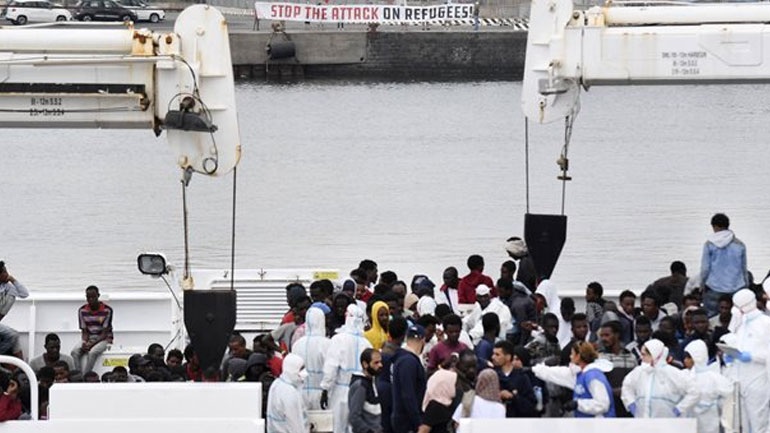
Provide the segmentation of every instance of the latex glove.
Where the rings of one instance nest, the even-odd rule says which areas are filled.
[[[681,416],[681,412],[678,408],[674,407],[673,409],[673,413],[677,418]]]
[[[570,400],[562,405],[562,409],[566,412],[571,412],[576,410],[578,405],[578,404],[577,400]]]
[[[637,407],[635,403],[631,403],[628,407],[628,411],[634,416],[636,416],[637,408]]]
[[[328,406],[328,394],[327,390],[323,390],[321,396],[320,402],[320,406],[322,410],[326,410]]]
[[[751,362],[752,358],[751,353],[749,352],[743,351],[741,352],[740,352],[737,358],[740,361],[746,363]]]
[[[734,362],[735,358],[728,354],[725,354],[723,357],[725,364],[730,364]]]

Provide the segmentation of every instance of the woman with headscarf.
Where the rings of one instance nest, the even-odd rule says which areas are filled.
[[[378,301],[374,303],[371,309],[371,328],[364,333],[365,338],[369,341],[374,349],[380,350],[388,340],[389,306],[384,302]]]
[[[636,418],[663,418],[678,417],[690,410],[699,401],[699,393],[695,382],[688,372],[676,368],[668,364],[668,350],[662,341],[655,339],[651,339],[644,344],[641,351],[642,357],[642,364],[631,371],[625,378],[622,385],[621,398],[628,411]]]
[[[689,370],[700,394],[700,398],[698,402],[687,415],[697,418],[697,433],[720,433],[720,401],[729,398],[733,391],[733,382],[721,374],[718,363],[709,364],[708,348],[703,340],[694,340],[685,347],[684,364]]]
[[[475,388],[475,395],[469,410],[462,405],[458,406],[453,415],[453,421],[459,423],[460,418],[494,419],[506,417],[506,409],[501,401],[500,394],[500,385],[497,373],[492,369],[486,369],[481,371],[478,375]],[[460,428],[456,432],[461,433]]]
[[[417,433],[449,433],[453,414],[461,402],[463,393],[457,390],[457,373],[451,370],[439,369],[428,379],[422,406],[423,413],[420,425]]]
[[[605,371],[609,371],[613,368],[612,364],[606,361],[597,361],[598,354],[591,343],[579,341],[572,346],[569,367],[549,367],[543,364],[539,364],[533,367],[534,374],[541,379],[573,390],[573,398],[562,406],[565,412],[574,411],[576,418],[600,417],[615,417],[615,410],[612,389],[605,375]]]

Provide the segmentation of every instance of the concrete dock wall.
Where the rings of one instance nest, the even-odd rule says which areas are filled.
[[[444,31],[434,28],[428,31],[308,31],[282,33],[232,32],[230,37],[233,61],[236,77],[281,79],[292,78],[316,78],[320,77],[413,80],[518,80],[522,78],[527,33],[522,31]],[[296,51],[295,58],[268,61],[266,50],[268,43],[285,40],[293,41]]]

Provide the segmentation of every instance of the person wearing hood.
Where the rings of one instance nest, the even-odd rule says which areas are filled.
[[[733,332],[722,337],[723,341],[739,351],[732,356],[725,356],[725,362],[729,365],[724,374],[740,384],[740,390],[741,424],[743,431],[756,432],[766,432],[768,428],[768,417],[770,413],[770,393],[767,368],[768,347],[770,346],[770,318],[757,309],[755,293],[748,289],[741,289],[733,295],[733,303],[736,311],[733,315],[734,327]]]
[[[363,351],[360,358],[363,372],[354,374],[351,381],[348,400],[349,418],[352,433],[381,433],[383,429],[381,418],[382,411],[375,381],[382,369],[382,360],[379,350],[368,348]]]
[[[687,371],[680,370],[668,364],[668,350],[662,341],[655,339],[650,339],[642,346],[642,364],[631,371],[623,381],[621,392],[621,398],[625,406],[634,417],[641,418],[665,418],[678,417],[690,410],[698,402],[700,397],[696,383]]]
[[[306,333],[292,346],[292,353],[299,356],[303,359],[308,375],[302,387],[302,394],[306,407],[310,410],[320,410],[320,399],[322,390],[320,385],[323,378],[323,369],[327,353],[332,341],[326,337],[326,317],[322,308],[313,305],[306,313]]]
[[[306,408],[305,408],[300,390],[303,381],[307,376],[302,358],[293,354],[288,354],[284,360],[283,365],[283,371],[280,377],[271,385],[268,397],[267,412],[267,433],[305,433],[309,431],[309,425]]]
[[[341,292],[334,295],[332,302],[332,312],[330,316],[330,320],[327,327],[327,336],[332,337],[337,333],[335,332],[345,325],[345,319],[348,306],[354,302],[353,298],[343,292]]]
[[[483,284],[479,284],[475,289],[476,295],[476,304],[470,314],[463,319],[463,327],[468,333],[475,345],[484,335],[482,320],[483,315],[490,312],[494,313],[498,316],[500,323],[500,331],[499,338],[504,339],[512,328],[512,317],[511,310],[496,297],[491,299],[491,288]]]
[[[723,294],[732,294],[743,288],[747,287],[749,282],[747,266],[746,247],[734,234],[729,228],[730,222],[726,214],[718,213],[711,218],[712,233],[704,244],[701,261],[701,281],[704,286],[703,303],[708,312],[710,317],[717,315],[719,297]]]
[[[371,328],[363,334],[371,344],[374,349],[380,350],[388,340],[388,325],[390,317],[390,311],[387,303],[380,301],[376,301],[371,308]]]
[[[364,326],[364,313],[357,305],[352,304],[347,307],[345,324],[331,340],[330,345],[333,349],[328,351],[323,365],[323,376],[320,386],[322,390],[320,401],[321,409],[329,408],[333,412],[334,420],[334,433],[345,433],[347,428],[348,412],[347,402],[351,378],[353,373],[362,371],[359,359],[364,350],[372,346],[363,334]]]
[[[550,367],[543,364],[538,364],[533,367],[533,373],[542,380],[562,386],[573,390],[573,399],[565,403],[562,408],[566,412],[574,412],[576,418],[602,417],[615,418],[615,405],[612,396],[612,389],[604,373],[612,369],[611,363],[598,359],[598,354],[591,343],[580,341],[571,346],[570,365],[566,367],[560,366]]]
[[[729,397],[733,391],[733,383],[719,372],[719,363],[709,364],[709,355],[706,343],[702,340],[697,339],[689,343],[685,348],[684,364],[690,371],[691,375],[697,386],[700,394],[700,400],[687,415],[697,419],[697,433],[720,433],[720,412],[719,401]]]
[[[459,423],[461,418],[490,419],[500,419],[506,417],[506,407],[502,402],[500,397],[501,391],[500,384],[497,373],[492,369],[486,369],[479,372],[475,387],[475,394],[468,413],[463,413],[466,411],[463,404],[457,406],[452,418],[454,422]],[[458,428],[457,433],[463,432]]]

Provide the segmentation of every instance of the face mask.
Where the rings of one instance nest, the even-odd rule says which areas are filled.
[[[642,371],[649,372],[653,370],[653,368],[652,364],[644,362],[640,365]]]
[[[304,369],[300,371],[298,375],[299,375],[300,380],[304,382],[308,377],[309,373]]]
[[[575,374],[579,373],[582,371],[580,367],[577,364],[571,363],[570,362],[569,367],[570,371]]]

